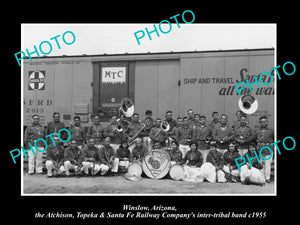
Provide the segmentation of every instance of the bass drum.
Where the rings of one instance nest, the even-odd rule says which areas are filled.
[[[160,179],[166,176],[168,173],[171,166],[171,160],[169,155],[166,151],[159,149],[155,149],[153,150],[152,150],[146,154],[143,160],[143,165],[142,167],[145,174],[149,177],[153,179]]]
[[[177,164],[174,164],[170,169],[169,174],[172,179],[175,180],[180,181],[178,180],[183,180],[184,174],[184,169],[181,165]]]

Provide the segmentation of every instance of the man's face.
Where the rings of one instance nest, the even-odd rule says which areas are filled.
[[[116,116],[112,116],[111,121],[113,124],[117,123],[117,117]]]
[[[188,117],[192,119],[194,116],[194,114],[192,110],[189,110],[188,113]]]
[[[222,125],[226,125],[227,123],[227,117],[226,116],[222,116],[220,119],[220,121]]]
[[[75,142],[74,140],[70,142],[70,145],[72,149],[75,149],[76,147],[76,140]]]
[[[59,122],[60,120],[60,114],[55,114],[53,117],[54,122]]]
[[[201,125],[205,125],[206,121],[207,120],[203,117],[201,117],[199,121],[199,122]]]
[[[197,123],[200,122],[200,118],[199,115],[195,115],[194,119],[196,123],[197,121]]]
[[[39,120],[39,116],[35,116],[32,118],[33,122],[34,125],[39,124],[40,118]]]
[[[183,122],[182,118],[178,119],[177,120],[177,125],[180,126],[184,123]]]
[[[247,121],[246,117],[242,116],[240,119],[240,125],[242,126],[246,126],[247,122]]]
[[[185,118],[183,121],[183,125],[186,126],[188,126],[188,118]]]
[[[138,115],[134,115],[132,119],[134,122],[138,122],[139,120],[139,116]]]
[[[80,126],[80,119],[76,118],[75,120],[74,118],[74,125],[76,126]]]
[[[172,119],[172,113],[168,112],[166,115],[166,120],[169,121]]]
[[[152,117],[152,113],[147,113],[146,116],[146,118],[151,118]]]
[[[109,146],[110,144],[110,139],[111,138],[107,137],[104,139],[104,143],[102,143],[106,146]]]
[[[100,119],[99,116],[95,116],[97,117],[94,117],[94,124],[98,125],[100,123]]]
[[[89,147],[94,146],[94,142],[95,144],[94,139],[90,139],[88,142],[88,145],[91,146]]]
[[[157,119],[155,122],[156,127],[160,127],[161,121],[160,119]]]
[[[268,126],[268,120],[264,118],[260,120],[260,124],[262,128],[267,128]]]

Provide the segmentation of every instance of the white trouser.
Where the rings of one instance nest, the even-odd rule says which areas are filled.
[[[43,152],[39,152],[45,149],[43,148],[45,147],[38,147],[39,151],[37,151],[35,147],[32,146],[32,147],[34,151],[35,155],[34,155],[32,151],[29,151],[27,152],[28,156],[28,169],[29,167],[28,173],[34,173],[34,168],[36,173],[42,173],[43,165],[42,160]]]
[[[209,162],[205,162],[207,163],[202,164],[201,169],[201,173],[203,177],[204,178],[211,183],[220,182],[226,182],[225,175],[225,173],[221,170],[216,171],[216,167]]]
[[[189,145],[185,145],[179,144],[179,150],[180,150],[182,154],[182,158],[184,158],[186,154],[190,149]]]
[[[95,166],[93,162],[84,161],[86,162],[82,162],[82,170],[84,173],[88,175],[89,173],[89,168],[91,171],[91,173],[95,175],[96,174],[101,170],[100,165],[96,163],[95,162]]]
[[[130,152],[130,154],[131,154],[134,147],[135,147],[135,143],[133,143],[133,144],[128,147],[128,148]]]
[[[129,167],[130,163],[130,161],[128,160],[124,161],[119,161],[119,167],[124,167],[126,169]]]
[[[113,161],[113,166],[112,164],[111,172],[116,172],[114,173],[118,172],[119,160],[119,158],[115,158]],[[99,165],[100,167],[101,175],[102,175],[106,174],[109,170],[109,166],[105,164],[101,164]]]
[[[264,175],[266,180],[270,180],[271,170],[271,166],[273,157],[272,155],[272,158],[271,158],[267,160],[261,159],[264,166],[263,165],[263,169]],[[267,155],[263,157],[266,158],[266,159],[270,157],[271,155]]]
[[[199,149],[199,150],[201,153],[203,157],[203,163],[205,163],[207,159],[207,156],[210,150],[211,149],[204,149],[206,150]]]
[[[261,171],[254,167],[252,167],[249,169],[247,165],[244,165],[240,167],[241,170],[240,174],[241,178],[241,182],[243,182],[247,179],[249,179],[250,182],[254,184],[263,184],[265,183],[265,179],[263,173],[263,171]]]
[[[48,176],[52,176],[52,170],[56,169],[56,167],[54,165],[52,160],[47,160],[45,164],[47,169],[47,174]],[[57,174],[60,174],[65,171],[64,167],[65,166],[61,165],[57,172],[59,173]]]
[[[75,170],[76,171],[78,167],[79,166],[72,164],[69,160],[64,162],[64,167],[66,175],[69,176],[70,174],[69,170]]]

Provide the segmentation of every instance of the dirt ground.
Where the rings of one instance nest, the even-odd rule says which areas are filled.
[[[125,179],[124,175],[114,176],[110,176],[80,177],[79,178],[73,177],[57,177],[47,178],[47,176],[38,174],[30,175],[23,173],[23,194],[81,194],[120,194],[124,195],[129,194],[195,194],[205,195],[208,194],[212,195],[217,194],[223,194],[227,195],[234,194],[257,194],[261,195],[268,194],[274,194],[275,185],[273,181],[263,186],[249,185],[244,185],[240,183],[211,183],[207,182],[199,183],[194,183],[181,181],[177,181],[167,178],[159,179],[157,180],[144,177],[140,180],[136,181],[132,181]]]

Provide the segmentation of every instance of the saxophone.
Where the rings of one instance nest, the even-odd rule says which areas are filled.
[[[138,136],[144,129],[146,126],[146,124],[144,123],[142,123],[142,127],[130,138],[128,140],[128,146],[132,145],[133,144],[135,140]]]

